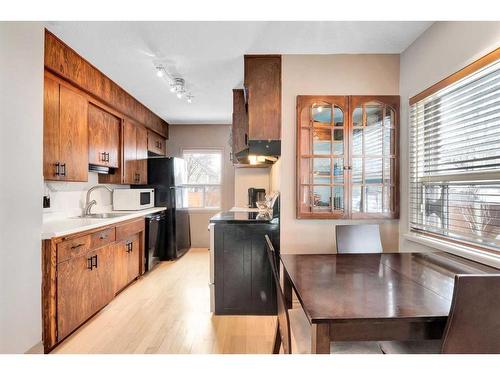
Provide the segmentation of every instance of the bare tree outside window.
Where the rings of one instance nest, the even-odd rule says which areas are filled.
[[[222,152],[219,150],[184,150],[183,155],[186,165],[187,182],[184,186],[187,197],[187,208],[221,209],[221,190]]]

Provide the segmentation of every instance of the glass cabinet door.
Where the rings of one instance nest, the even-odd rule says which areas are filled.
[[[333,96],[321,97],[298,96],[297,129],[300,135],[297,139],[298,143],[297,149],[299,154],[297,162],[298,188],[297,217],[303,218],[312,217],[345,217],[347,196],[345,187],[346,177],[345,163],[346,159],[346,134],[347,124],[345,119],[347,106],[346,97],[337,97]]]
[[[350,195],[352,218],[389,217],[393,217],[397,210],[396,191],[396,176],[397,140],[396,136],[399,101],[398,97],[381,96],[375,97],[353,96],[350,101],[352,114],[351,129],[351,184]]]

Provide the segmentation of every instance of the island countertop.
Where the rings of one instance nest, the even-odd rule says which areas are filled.
[[[258,212],[242,212],[227,211],[223,212],[220,212],[212,217],[209,222],[215,224],[219,223],[250,224],[266,223],[267,224],[274,224],[279,222],[279,218],[272,218],[272,216],[268,214],[262,214]]]

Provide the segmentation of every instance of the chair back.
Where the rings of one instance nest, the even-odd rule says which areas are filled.
[[[291,341],[290,324],[286,301],[280,282],[279,273],[279,257],[275,250],[273,245],[268,235],[265,235],[267,255],[270,263],[274,280],[275,280],[277,297],[277,309],[278,327],[281,338],[282,347],[285,354],[291,354]]]
[[[382,246],[380,238],[379,225],[335,225],[336,237],[337,253],[341,254],[348,253],[382,253]]]
[[[500,274],[481,274],[479,275],[456,275],[452,302],[449,315],[445,329],[441,351],[448,354],[500,354]]]

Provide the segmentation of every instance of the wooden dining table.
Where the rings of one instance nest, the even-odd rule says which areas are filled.
[[[333,254],[280,254],[283,267],[283,287],[288,308],[292,308],[292,290],[294,291],[309,321],[311,328],[311,353],[330,353],[330,343],[336,341],[370,341],[440,339],[442,336],[451,304],[455,274],[467,274],[500,273],[499,270],[443,252],[435,253]]]

